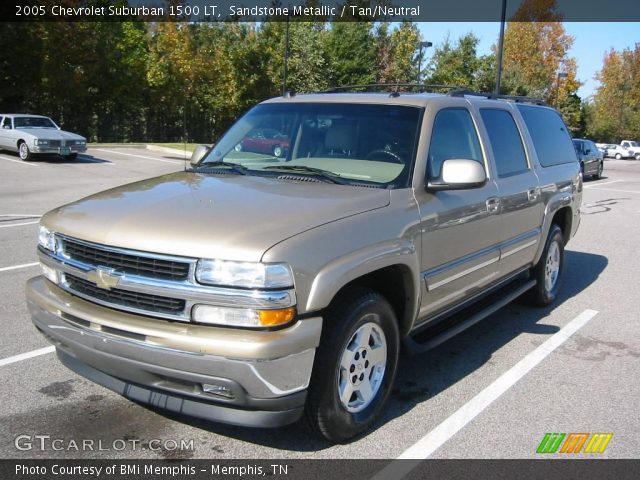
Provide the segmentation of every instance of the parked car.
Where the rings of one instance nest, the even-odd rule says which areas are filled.
[[[590,176],[597,179],[601,178],[604,164],[602,153],[591,140],[585,139],[573,139],[574,148],[575,148],[583,175],[584,176]]]
[[[633,157],[637,160],[640,160],[640,144],[636,141],[626,140],[622,140],[620,146],[623,148],[629,151],[632,157]]]
[[[279,158],[284,156],[289,148],[289,138],[276,129],[260,128],[252,131],[235,146],[235,151],[245,151],[272,155]]]
[[[0,114],[0,150],[7,150],[17,152],[22,160],[27,161],[32,160],[35,155],[48,154],[55,154],[70,159],[75,159],[78,153],[86,152],[86,138],[74,133],[61,130],[49,117],[36,115],[20,114]]]
[[[599,151],[605,159],[606,155],[609,144],[601,143],[595,143],[596,146]]]
[[[388,93],[329,93],[287,96],[268,100],[251,109],[213,147],[199,146],[191,158],[191,169],[119,187],[50,211],[41,218],[38,252],[43,274],[28,281],[27,301],[35,326],[55,346],[59,360],[70,369],[137,402],[191,416],[243,426],[275,427],[303,420],[317,435],[341,443],[369,429],[381,414],[394,385],[401,347],[414,354],[433,348],[525,293],[539,307],[558,299],[564,267],[564,249],[579,227],[583,176],[566,126],[557,111],[529,99],[499,98],[456,91],[445,94],[401,94],[392,86]],[[286,126],[291,143],[283,159],[261,158],[234,149],[252,130],[266,123]]]
[[[606,157],[619,159],[626,158],[632,158],[633,156],[632,152],[625,148],[620,145],[610,144],[607,149]]]

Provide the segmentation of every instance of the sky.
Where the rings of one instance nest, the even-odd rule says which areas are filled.
[[[599,82],[594,79],[595,73],[601,69],[604,54],[612,48],[616,50],[621,50],[628,47],[633,48],[636,43],[640,43],[640,23],[624,23],[596,22],[592,23],[578,22],[566,22],[564,26],[567,33],[574,37],[574,44],[568,55],[577,59],[578,73],[578,78],[583,84],[578,93],[579,97],[586,98],[594,94]],[[492,44],[497,43],[500,27],[499,22],[423,22],[418,24],[424,40],[433,42],[435,46],[443,42],[448,33],[451,40],[455,41],[461,36],[471,31],[480,39],[478,47],[478,55],[490,54]],[[428,63],[433,52],[433,47],[425,50],[423,65]]]

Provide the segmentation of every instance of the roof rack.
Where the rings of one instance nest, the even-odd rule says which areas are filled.
[[[350,92],[354,92],[362,90],[373,90],[390,91],[392,96],[399,96],[401,88],[415,90],[419,92],[431,92],[445,90],[460,90],[461,86],[457,85],[427,84],[413,83],[373,83],[371,84],[359,84],[333,87],[319,93],[335,93],[343,91]]]
[[[518,103],[528,103],[546,106],[547,104],[544,100],[532,97],[522,96],[504,95],[491,93],[477,92],[465,89],[455,89],[448,92],[448,95],[453,97],[476,96],[484,97],[488,99],[499,99],[511,101]]]

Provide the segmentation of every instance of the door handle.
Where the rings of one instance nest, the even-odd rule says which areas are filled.
[[[539,198],[540,194],[540,189],[537,187],[533,187],[535,188],[530,188],[527,193],[529,202],[533,202],[535,201]]]
[[[495,213],[498,211],[500,204],[500,199],[496,197],[491,197],[486,200],[486,207],[488,212],[491,213]]]

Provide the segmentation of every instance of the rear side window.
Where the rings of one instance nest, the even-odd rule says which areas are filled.
[[[436,178],[440,176],[442,164],[446,159],[471,159],[482,163],[482,155],[476,130],[469,112],[463,108],[448,108],[438,112],[434,121],[428,157],[428,168],[429,178]]]
[[[503,177],[519,173],[528,170],[528,166],[524,149],[519,131],[512,116],[508,111],[496,109],[480,109],[481,115],[488,133],[496,165],[498,177]]]
[[[540,164],[545,167],[567,163],[576,162],[577,158],[570,136],[564,123],[559,114],[553,109],[523,105],[516,105],[522,115],[531,136]]]

